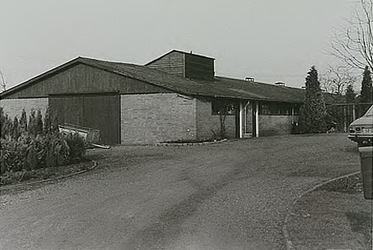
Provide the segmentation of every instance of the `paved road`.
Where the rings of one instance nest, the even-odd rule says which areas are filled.
[[[0,197],[0,249],[216,249],[284,249],[284,242],[281,229],[284,218],[294,199],[310,187],[327,179],[359,170],[359,158],[355,144],[349,141],[346,135],[299,136],[282,136],[233,141],[212,145],[185,147],[116,147],[109,150],[94,150],[89,152],[90,156],[99,161],[99,168],[87,174],[19,193],[7,194],[3,193]]]

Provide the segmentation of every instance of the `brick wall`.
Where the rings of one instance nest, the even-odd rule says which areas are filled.
[[[149,144],[166,141],[187,140],[191,140],[196,138],[195,98],[183,97],[175,93],[160,93],[161,94],[125,95],[121,95],[121,144]]]
[[[259,136],[274,135],[289,134],[291,133],[292,125],[292,118],[291,116],[269,115],[260,115],[259,118]],[[296,115],[293,119],[295,123],[299,119]]]
[[[196,115],[197,137],[199,139],[207,139],[212,138],[213,134],[212,130],[216,132],[220,131],[220,122],[219,115],[212,115],[211,102],[206,100],[196,99]],[[226,115],[226,126],[227,134],[229,138],[235,138],[235,116],[231,115]]]
[[[5,113],[9,115],[9,117],[13,118],[16,116],[20,116],[24,108],[28,115],[29,115],[32,109],[37,110],[41,109],[43,116],[48,106],[48,98],[32,98],[30,99],[4,99],[0,100],[0,106],[3,107]]]

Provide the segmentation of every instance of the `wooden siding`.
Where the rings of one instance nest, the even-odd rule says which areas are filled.
[[[51,94],[72,93],[88,93],[111,92],[118,92],[122,94],[151,93],[167,93],[172,92],[165,89],[137,80],[106,71],[82,64],[78,64],[49,77],[36,82],[6,97],[8,99],[17,98],[42,97],[46,97]]]
[[[184,77],[185,75],[184,70],[185,72],[184,66],[185,58],[183,53],[177,52],[176,51],[171,53],[147,65],[147,67],[160,70],[170,74],[179,76],[180,77]]]
[[[185,54],[185,77],[193,79],[193,78],[198,79],[213,80],[214,78],[214,59],[210,58],[203,57],[192,55],[194,54]]]
[[[52,114],[56,114],[57,119],[59,124],[67,123],[96,129],[100,130],[101,140],[102,143],[112,145],[120,144],[120,95],[116,94],[85,95],[79,95],[61,95],[51,96],[49,99],[49,103]]]

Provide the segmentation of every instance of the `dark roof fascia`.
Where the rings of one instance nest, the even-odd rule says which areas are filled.
[[[267,99],[251,98],[235,96],[231,96],[215,95],[209,95],[202,94],[198,95],[191,95],[194,97],[199,97],[213,99],[227,99],[243,101],[268,101]]]
[[[77,57],[77,58],[71,60],[58,66],[51,69],[43,73],[23,82],[5,91],[0,93],[0,99],[1,99],[19,90],[29,86],[35,83],[40,80],[55,74],[61,70],[62,70],[73,65],[78,62],[79,62],[80,58],[81,57]]]
[[[146,66],[147,66],[157,61],[170,54],[174,52],[176,52],[186,55],[191,55],[200,57],[210,59],[215,60],[215,58],[205,56],[197,54],[189,53],[184,51],[173,49],[175,50],[172,50],[160,56],[145,64],[143,65]]]

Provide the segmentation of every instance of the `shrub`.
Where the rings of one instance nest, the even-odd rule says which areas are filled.
[[[54,167],[67,164],[70,160],[69,155],[70,157],[70,150],[68,145],[63,135],[59,133],[50,133],[46,135],[46,153],[45,157],[46,167]]]
[[[1,131],[0,135],[2,139],[6,139],[4,138],[11,136],[13,127],[13,123],[11,119],[5,114],[2,107],[0,107],[0,127]]]
[[[9,137],[6,139],[1,139],[1,149],[1,167],[2,173],[6,172],[7,171],[13,172],[20,171],[26,168],[26,164],[27,150],[28,145],[25,142],[24,138],[21,138],[18,140],[13,139]]]
[[[86,146],[86,141],[77,133],[73,133],[75,134],[67,134],[65,135],[65,139],[70,150],[70,160],[73,161],[79,160],[82,159],[86,151],[87,145]]]
[[[40,110],[36,114],[34,110],[29,117],[29,123],[27,123],[27,116],[24,109],[20,119],[16,118],[12,120],[4,113],[2,108],[0,108],[1,135],[0,154],[0,175],[4,176],[9,172],[27,171],[42,168],[59,166],[78,161],[82,159],[86,151],[86,143],[84,139],[77,134],[62,134],[58,132],[57,127],[50,122],[50,117],[46,117],[43,124],[43,120]]]

